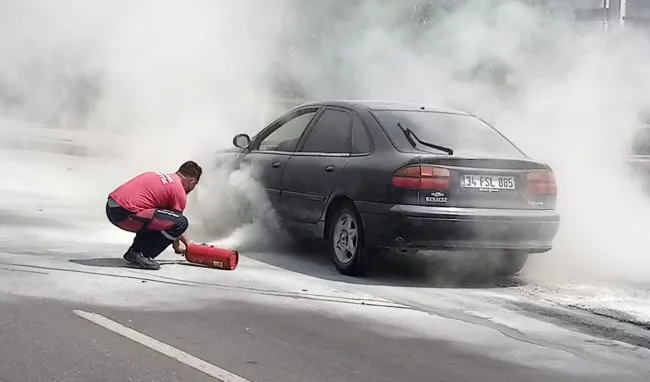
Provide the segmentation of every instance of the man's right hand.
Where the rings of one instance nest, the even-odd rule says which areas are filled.
[[[178,254],[185,254],[187,248],[181,243],[180,239],[178,239],[174,241],[172,245],[175,253]]]

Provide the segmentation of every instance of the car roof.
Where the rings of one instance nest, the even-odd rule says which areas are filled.
[[[466,115],[470,115],[469,113],[454,109],[423,104],[419,104],[393,101],[371,100],[328,100],[324,101],[312,101],[299,106],[334,106],[343,107],[355,110],[364,109],[374,111],[384,110],[403,111],[425,111],[455,114]]]

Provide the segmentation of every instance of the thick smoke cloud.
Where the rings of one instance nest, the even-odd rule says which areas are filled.
[[[560,188],[559,209],[564,217],[554,252],[537,258],[544,261],[528,268],[529,273],[556,276],[647,279],[645,270],[650,262],[641,249],[648,245],[643,229],[649,206],[637,180],[629,176],[626,160],[633,135],[649,106],[650,92],[650,49],[647,32],[613,27],[606,34],[597,23],[575,24],[567,13],[548,13],[519,1],[470,1],[460,6],[427,7],[428,1],[397,5],[388,2],[367,1],[356,3],[356,8],[337,22],[330,22],[317,42],[303,42],[309,51],[290,64],[289,75],[310,98],[373,98],[430,103],[460,108],[477,114],[497,126],[530,155],[549,163],[556,171]],[[327,25],[317,13],[300,12],[305,25]]]
[[[560,191],[558,207],[564,218],[555,249],[527,271],[545,277],[565,273],[574,277],[612,277],[645,279],[650,257],[642,252],[648,245],[643,228],[649,208],[638,181],[627,174],[626,157],[633,133],[650,104],[650,48],[647,32],[612,27],[606,34],[595,24],[574,24],[566,14],[545,12],[518,1],[342,1],[312,2],[293,0],[273,1],[91,2],[77,1],[41,2],[24,0],[20,2],[0,1],[0,108],[6,117],[61,124],[73,128],[121,134],[122,143],[116,148],[125,164],[124,175],[153,167],[173,166],[190,156],[213,164],[213,150],[229,146],[235,132],[254,132],[283,109],[279,98],[319,99],[328,98],[371,98],[428,103],[459,108],[478,114],[507,134],[527,153],[550,164],[556,170]],[[257,186],[246,174],[227,175],[215,169],[214,176],[197,194],[200,215],[218,232],[227,232],[235,222],[268,220],[267,208]]]

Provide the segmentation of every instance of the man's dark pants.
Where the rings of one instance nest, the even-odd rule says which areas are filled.
[[[181,214],[169,210],[161,209],[150,209],[134,213],[125,209],[109,198],[106,205],[106,214],[109,221],[116,226],[126,231],[136,233],[131,249],[140,252],[146,257],[153,259],[159,255],[167,248],[182,234],[188,229],[188,221],[186,217]]]

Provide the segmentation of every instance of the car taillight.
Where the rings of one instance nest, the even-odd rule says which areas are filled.
[[[527,174],[527,187],[528,193],[535,195],[557,195],[557,186],[555,177],[553,171],[535,171]]]
[[[392,185],[399,188],[415,190],[437,190],[441,191],[449,189],[450,181],[450,171],[447,169],[433,166],[423,165],[415,165],[402,168],[395,173],[392,178]]]

